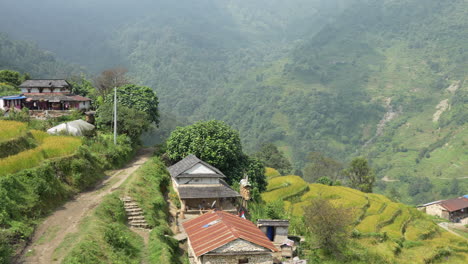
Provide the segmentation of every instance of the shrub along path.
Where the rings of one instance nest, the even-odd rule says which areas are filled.
[[[32,240],[29,245],[23,252],[23,254],[15,263],[59,263],[61,259],[53,259],[54,250],[59,246],[67,234],[78,231],[78,225],[82,219],[90,213],[93,208],[100,204],[104,196],[115,191],[134,172],[152,156],[153,149],[147,148],[139,150],[135,158],[125,167],[121,169],[112,171],[111,175],[101,182],[92,190],[79,194],[75,199],[68,202],[58,209],[51,215],[44,220],[37,228]]]

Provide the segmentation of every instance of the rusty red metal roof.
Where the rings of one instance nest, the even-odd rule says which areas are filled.
[[[460,210],[464,208],[468,208],[468,199],[463,197],[458,197],[460,198],[455,198],[447,200],[445,200],[441,202],[441,206],[442,206],[450,212],[452,212]]]
[[[197,257],[203,255],[237,239],[242,239],[263,247],[269,249],[274,252],[278,251],[274,245],[266,236],[263,232],[250,221],[232,214],[221,211],[211,211],[196,218],[183,223],[183,226],[187,234],[194,252]]]

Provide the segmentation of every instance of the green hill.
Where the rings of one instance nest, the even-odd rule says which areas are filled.
[[[412,207],[400,203],[394,202],[382,195],[370,193],[365,193],[345,187],[295,183],[309,190],[305,192],[297,192],[298,189],[291,189],[289,184],[293,176],[274,177],[269,182],[270,191],[261,195],[268,202],[273,202],[274,198],[269,199],[282,190],[282,194],[287,196],[289,201],[285,202],[285,208],[294,222],[303,215],[303,207],[316,197],[320,197],[331,200],[334,205],[347,208],[352,208],[354,217],[352,240],[350,244],[353,251],[358,255],[376,255],[381,263],[465,263],[468,258],[468,241],[451,234],[440,228],[426,215]]]
[[[39,45],[55,52],[62,58],[77,62],[97,71],[118,65],[125,66],[136,81],[153,87],[158,93],[163,111],[176,115],[171,122],[179,116],[192,122],[202,119],[216,119],[225,121],[239,131],[247,152],[254,152],[262,142],[273,142],[288,155],[296,169],[304,169],[309,153],[317,151],[345,163],[355,156],[367,156],[379,178],[391,181],[380,182],[376,190],[381,193],[397,190],[402,201],[413,204],[457,195],[468,186],[466,141],[468,88],[466,83],[468,56],[466,44],[468,40],[468,2],[464,0],[439,1],[395,0],[361,0],[221,1],[210,0],[196,1],[144,1],[139,5],[122,1],[102,1],[98,4],[82,2],[71,5],[57,0],[51,0],[46,3],[4,4],[5,15],[0,18],[0,30],[18,38],[36,39]],[[8,62],[32,58],[13,49],[12,57],[7,51],[0,61]],[[68,17],[47,16],[50,8],[67,10]],[[411,188],[428,178],[430,185],[423,188]],[[24,63],[10,64],[13,69],[23,70]],[[31,64],[46,70],[51,64],[37,65],[35,58]],[[51,25],[56,30],[49,32],[37,30]],[[41,51],[40,61],[53,61]],[[34,24],[37,16],[43,17],[42,24]],[[423,189],[414,193],[411,189]]]

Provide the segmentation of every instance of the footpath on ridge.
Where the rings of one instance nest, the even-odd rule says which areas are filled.
[[[104,196],[113,192],[123,184],[125,180],[151,157],[154,150],[151,148],[145,148],[139,150],[133,160],[127,164],[124,168],[112,171],[112,174],[99,183],[96,187],[89,191],[81,193],[66,203],[49,216],[37,227],[32,240],[15,263],[34,263],[39,264],[60,263],[61,259],[57,259],[53,255],[55,250],[61,243],[67,235],[78,231],[78,226],[82,219],[88,215],[95,207],[101,203]]]

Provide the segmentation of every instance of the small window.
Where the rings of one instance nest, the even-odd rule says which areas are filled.
[[[238,263],[240,264],[245,263],[249,263],[249,262],[248,258],[242,258],[244,259],[239,259]]]

